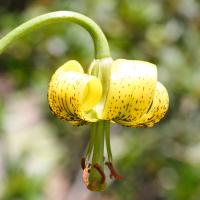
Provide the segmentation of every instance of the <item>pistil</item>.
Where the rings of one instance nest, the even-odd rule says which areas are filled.
[[[99,167],[100,166],[102,172],[104,169],[104,163],[103,159],[104,155],[104,137],[105,121],[101,120],[101,121],[94,123],[92,123],[92,131],[95,131],[95,133],[93,132],[90,134],[95,135],[95,137],[93,147],[93,156],[92,160],[91,169],[89,177],[89,184],[87,188],[90,190],[94,191],[101,191],[103,190],[101,189],[106,187],[106,185],[105,180],[103,184],[101,184],[102,182],[102,174],[99,173],[99,169],[98,171],[94,166],[98,166],[96,165],[97,163]]]
[[[86,156],[86,158],[82,158],[81,162],[81,166],[83,170],[83,180],[88,189],[92,191],[97,191],[99,192],[104,190],[106,186],[106,181],[105,183],[106,177],[104,171],[104,159],[105,161],[104,152],[104,134],[105,132],[106,144],[107,151],[108,157],[108,161],[110,162],[106,162],[105,165],[107,165],[110,170],[110,178],[115,177],[115,179],[119,180],[123,178],[123,176],[119,176],[115,170],[111,161],[112,161],[112,154],[110,144],[110,122],[108,121],[101,120],[101,121],[94,123],[92,123],[91,134],[90,142]],[[92,152],[93,150],[93,153],[92,164],[89,163],[90,156]],[[85,160],[87,159],[88,161],[87,165],[85,165]],[[87,179],[87,177],[90,172],[89,179]],[[88,168],[91,166],[91,169]]]

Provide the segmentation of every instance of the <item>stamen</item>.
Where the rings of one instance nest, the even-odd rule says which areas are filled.
[[[86,166],[85,165],[85,158],[82,158],[81,163],[81,168],[84,170]],[[88,162],[88,168],[91,166],[90,162],[89,164]],[[90,169],[88,169],[88,174],[89,172],[90,174]]]
[[[84,170],[86,166],[85,165],[85,158],[82,158],[81,163],[81,168]]]
[[[85,167],[85,169],[83,171],[83,180],[86,186],[90,185],[89,184],[89,181],[87,179],[88,172],[89,168],[88,170],[90,164],[88,163]]]
[[[110,178],[112,179],[114,175],[115,179],[119,180],[123,178],[123,176],[118,175],[114,168],[112,163],[110,162],[106,162],[105,165],[108,166],[109,170],[110,168]]]
[[[102,183],[103,185],[106,179],[105,173],[104,172],[100,165],[98,163],[94,163],[96,164],[93,164],[93,167],[98,170],[102,177],[101,178],[100,184],[102,185]]]

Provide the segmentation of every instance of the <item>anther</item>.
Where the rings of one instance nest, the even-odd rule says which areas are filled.
[[[100,184],[102,185],[102,183],[103,185],[106,179],[105,173],[104,172],[100,165],[98,163],[94,163],[96,164],[93,164],[93,167],[98,170],[102,177],[101,178]]]
[[[111,162],[106,162],[105,165],[108,166],[108,167],[110,171],[110,176],[111,180],[114,175],[115,179],[119,180],[123,178],[123,176],[118,175],[113,166]]]
[[[81,168],[84,170],[86,168],[85,163],[85,158],[82,158],[81,163]],[[89,168],[91,165],[92,164],[88,163],[88,173],[90,173],[90,169]]]
[[[85,158],[82,158],[81,163],[81,168],[84,170],[86,166],[85,165]]]
[[[90,164],[88,163],[85,167],[85,169],[83,171],[83,180],[86,186],[90,185],[89,184],[88,180],[87,179],[88,172],[89,168],[88,170]]]

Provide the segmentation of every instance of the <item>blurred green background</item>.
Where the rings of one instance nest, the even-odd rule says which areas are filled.
[[[107,179],[108,188],[102,193],[92,193],[87,190],[82,180],[82,171],[80,167],[80,159],[85,156],[90,136],[90,127],[75,127],[54,117],[49,110],[46,97],[49,80],[56,69],[65,62],[72,59],[79,61],[86,71],[93,58],[94,52],[92,39],[86,31],[77,25],[69,23],[61,23],[49,25],[36,30],[28,34],[9,47],[0,57],[0,200],[78,200],[122,200],[200,200],[200,194],[200,2],[196,0],[43,0],[7,0],[0,2],[0,38],[22,23],[39,15],[54,11],[65,10],[79,12],[93,19],[102,29],[108,39],[113,59],[123,58],[148,61],[156,64],[158,68],[158,80],[165,85],[168,91],[170,100],[170,106],[165,118],[151,128],[139,129],[126,128],[113,123],[111,127],[111,142],[115,168],[120,175],[124,175],[124,179],[117,181]],[[106,171],[107,177],[110,172]]]

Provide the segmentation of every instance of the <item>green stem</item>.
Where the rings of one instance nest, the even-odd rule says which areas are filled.
[[[109,48],[108,43],[105,36],[102,31],[96,23],[87,17],[78,13],[67,11],[57,11],[59,12],[54,12],[42,15],[35,18],[21,25],[12,31],[3,38],[0,41],[0,54],[9,46],[21,37],[26,34],[37,28],[50,24],[60,22],[70,22],[75,23],[81,26],[87,30],[90,34],[94,42],[95,52],[95,59],[100,59],[106,57],[110,57],[110,52]]]

